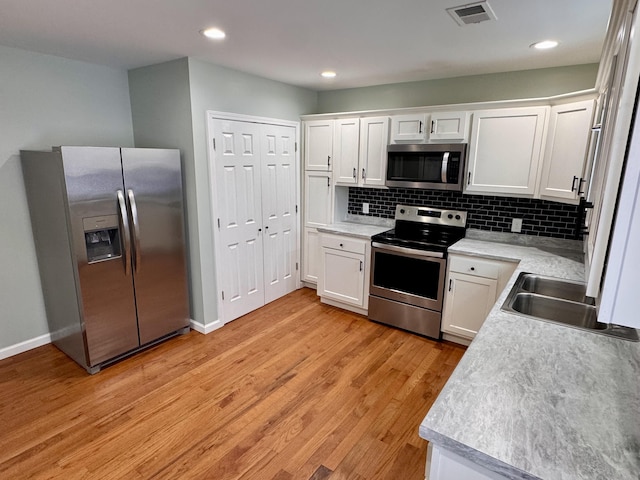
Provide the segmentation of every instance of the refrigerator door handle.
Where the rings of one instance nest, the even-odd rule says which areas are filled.
[[[130,238],[130,232],[129,221],[125,199],[124,194],[122,190],[117,190],[117,196],[122,230],[121,237],[123,241],[124,249],[123,255],[125,271],[125,276],[129,275],[131,271]]]
[[[140,238],[138,215],[136,203],[134,193],[132,189],[128,189],[127,192],[131,214],[131,218],[133,226],[133,246],[135,261],[134,265],[136,272],[140,271],[141,265]]]

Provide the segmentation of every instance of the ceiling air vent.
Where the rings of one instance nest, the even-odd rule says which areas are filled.
[[[457,23],[461,26],[483,22],[483,21],[494,20],[497,18],[486,1],[482,1],[456,7],[448,8],[447,11]]]

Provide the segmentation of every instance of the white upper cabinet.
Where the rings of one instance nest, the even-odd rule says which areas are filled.
[[[350,119],[341,119],[335,120],[333,151],[335,160],[333,169],[335,182],[339,184],[354,185],[358,183],[359,142],[360,134],[360,118],[352,118]]]
[[[500,194],[534,195],[541,156],[545,121],[549,107],[526,107],[520,108],[486,110],[474,112],[473,117],[465,192]]]
[[[304,151],[305,165],[305,170],[313,170],[330,171],[333,159],[334,120],[318,120],[316,121],[307,121],[304,123],[305,127]]]
[[[360,147],[359,166],[360,180],[359,184],[365,186],[384,186],[385,182],[387,162],[387,147],[389,136],[389,117],[371,117],[360,119]]]
[[[305,203],[305,226],[310,227],[315,227],[327,225],[332,223],[332,199],[331,176],[331,172],[311,171],[305,172],[305,193],[304,197]]]
[[[462,141],[467,140],[468,136],[470,112],[436,112],[431,114],[429,138],[430,142],[439,142]]]
[[[552,107],[547,135],[539,193],[540,197],[558,200],[572,200],[577,201],[580,195],[584,193],[585,186],[588,180],[585,173],[585,165],[589,143],[594,105],[594,100],[590,100]]]
[[[335,158],[333,170],[335,185],[372,186],[384,186],[386,173],[387,157],[387,147],[389,136],[389,117],[369,117],[350,119],[335,119],[335,124],[333,150]]]
[[[421,143],[426,141],[427,123],[427,113],[422,114],[400,115],[395,115],[391,117],[391,127],[392,131],[391,136],[391,142],[394,143],[408,141],[415,143]]]

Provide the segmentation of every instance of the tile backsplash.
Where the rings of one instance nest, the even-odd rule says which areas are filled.
[[[576,221],[578,216],[578,206],[536,199],[473,195],[464,195],[460,192],[438,191],[401,188],[377,189],[349,187],[348,202],[348,214],[362,215],[362,202],[369,203],[369,216],[388,218],[394,218],[396,204],[421,205],[437,208],[447,208],[468,211],[467,227],[497,232],[511,232],[511,218],[523,218],[522,234],[568,239],[575,238]]]

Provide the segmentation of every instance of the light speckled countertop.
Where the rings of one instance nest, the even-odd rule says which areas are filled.
[[[420,426],[421,437],[508,478],[562,480],[638,480],[640,476],[640,344],[508,313],[500,309],[520,272],[524,271],[570,279],[584,280],[583,263],[575,259],[575,252],[564,254],[561,243],[544,247],[505,244],[467,238],[450,247],[449,252],[521,262],[499,297],[484,324]]]
[[[370,239],[372,236],[390,229],[394,225],[376,225],[348,222],[340,222],[329,225],[316,228],[320,232],[325,233],[338,234],[357,238]]]

